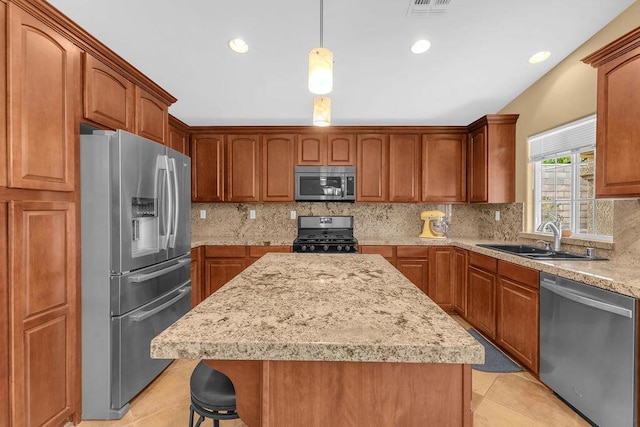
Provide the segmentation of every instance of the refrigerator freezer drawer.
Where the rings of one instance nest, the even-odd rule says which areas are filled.
[[[111,403],[112,409],[117,410],[125,405],[160,373],[172,361],[163,359],[150,359],[150,341],[161,332],[190,310],[191,306],[191,281],[177,290],[121,317],[113,317],[112,322],[112,376]]]
[[[124,275],[112,276],[110,280],[111,316],[119,316],[145,304],[171,291],[189,280],[191,260],[189,254],[180,258],[171,260]]]

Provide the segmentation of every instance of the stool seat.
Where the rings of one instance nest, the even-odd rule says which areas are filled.
[[[203,422],[204,418],[211,418],[214,422],[214,426],[218,426],[218,420],[238,419],[239,417],[236,411],[236,398],[235,389],[232,382],[225,374],[212,368],[203,361],[200,361],[191,375],[190,382],[191,403],[190,426],[193,426],[193,416],[196,411],[200,416],[196,425],[198,426]]]

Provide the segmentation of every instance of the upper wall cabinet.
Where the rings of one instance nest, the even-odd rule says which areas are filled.
[[[389,202],[411,203],[420,201],[420,150],[420,136],[417,134],[390,134],[389,139]]]
[[[295,145],[296,139],[294,134],[281,134],[279,135],[262,135],[262,201],[269,202],[292,202],[294,199],[294,179],[295,157]]]
[[[640,139],[640,96],[640,28],[637,28],[582,60],[598,68],[597,91],[597,126],[596,149],[596,197],[602,198],[613,197],[640,197],[640,151],[637,146]]]
[[[121,129],[131,132],[135,132],[135,86],[127,79],[90,55],[85,53],[84,58],[84,118],[113,129]]]
[[[192,136],[190,149],[192,161],[192,201],[197,202],[219,202],[224,201],[224,164],[225,160],[224,153],[224,135],[216,134],[198,134]]]
[[[226,152],[226,167],[227,171],[226,190],[226,200],[232,202],[256,202],[260,201],[260,167],[261,163],[260,150],[260,135],[227,135],[225,148]]]
[[[468,158],[467,167],[468,201],[472,203],[510,203],[515,201],[515,128],[518,114],[505,114],[503,115],[487,115],[469,125]]]
[[[355,166],[356,162],[356,138],[354,134],[313,134],[301,134],[298,136],[297,151],[297,165],[329,166]]]
[[[188,126],[179,120],[173,117],[174,116],[169,116],[169,122],[167,142],[168,147],[173,149],[186,155],[190,155],[189,149]]]
[[[447,203],[458,202],[465,202],[467,198],[466,190],[467,174],[467,153],[466,134],[462,133],[426,134],[422,136],[422,202],[443,202]]]
[[[136,87],[136,134],[163,144],[167,141],[168,119],[168,105],[150,93],[139,87]]]
[[[9,73],[8,87],[10,116],[8,150],[8,187],[60,191],[73,191],[75,186],[74,171],[77,119],[80,113],[80,50],[51,28],[10,2],[9,45],[8,65]]]
[[[357,153],[356,200],[362,202],[383,202],[388,201],[388,154],[389,146],[387,134],[359,134],[357,137]]]

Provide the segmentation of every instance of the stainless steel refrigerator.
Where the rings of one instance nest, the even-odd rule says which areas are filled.
[[[82,287],[82,419],[121,419],[129,408],[128,402],[157,376],[172,360],[150,359],[150,340],[191,309],[190,254],[190,158],[155,142],[120,130],[116,131],[95,131],[90,135],[80,135],[81,171]]]

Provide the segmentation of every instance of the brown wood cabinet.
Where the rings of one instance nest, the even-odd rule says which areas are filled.
[[[391,134],[389,137],[389,177],[388,182],[389,188],[388,193],[390,202],[395,202],[414,203],[420,201],[421,143],[419,134]]]
[[[355,166],[356,162],[356,140],[354,134],[343,134],[303,133],[298,135],[297,152],[297,165],[320,166]]]
[[[275,135],[262,135],[262,196],[261,200],[265,202],[293,202],[294,198],[294,179],[296,136],[292,134],[279,134]]]
[[[0,1],[0,129],[4,129],[0,133],[0,187],[6,187],[7,185],[7,131],[8,126],[7,119],[7,29],[7,22],[6,18],[7,14],[7,6],[5,2]]]
[[[194,307],[204,299],[205,290],[202,278],[203,262],[203,247],[191,248],[191,273],[190,275],[192,291],[192,307]]]
[[[323,134],[298,134],[297,153],[297,165],[306,166],[321,166],[326,165],[327,159],[327,137]]]
[[[358,134],[357,141],[356,200],[360,202],[383,202],[388,201],[388,156],[389,146],[387,134]]]
[[[463,202],[467,200],[466,188],[467,178],[467,136],[463,133],[449,133],[445,134],[426,134],[422,136],[422,202],[444,202],[448,203]]]
[[[225,171],[224,167],[225,161],[225,144],[223,135],[213,134],[196,134],[192,136],[190,149],[192,161],[192,201],[197,202],[220,202],[225,200]]]
[[[140,87],[135,87],[136,101],[136,134],[141,136],[163,144],[167,143],[168,123],[168,105],[157,97]]]
[[[396,266],[399,271],[427,295],[429,295],[429,246],[396,246]]]
[[[8,212],[7,203],[0,203],[0,425],[5,426],[9,426],[9,420],[10,408],[9,403],[10,391],[10,378],[9,349],[10,345],[9,322],[9,303],[8,270],[8,254],[7,250],[8,244]],[[2,11],[3,5],[0,3],[0,18],[2,15]]]
[[[246,258],[246,246],[206,246],[204,263],[205,291],[203,299],[207,297],[219,289],[225,284],[245,269],[247,265]]]
[[[135,132],[135,85],[130,81],[88,53],[84,53],[84,118],[113,129],[121,129],[131,132]]]
[[[60,191],[73,191],[75,187],[75,171],[77,120],[81,106],[80,95],[81,69],[80,50],[56,31],[27,12],[10,2],[9,45],[10,66],[8,83],[10,116],[8,149],[10,156],[8,179],[8,187]]]
[[[472,203],[510,203],[515,201],[515,128],[518,114],[505,114],[503,115],[487,115],[469,125],[469,145],[468,150],[469,156],[467,164],[468,170],[468,201]]]
[[[596,198],[619,197],[640,197],[640,152],[637,147],[640,136],[640,100],[637,95],[640,91],[640,28],[637,28],[583,59],[583,61],[597,68],[597,125],[596,148]]]
[[[467,319],[470,324],[493,340],[496,338],[496,300],[497,272],[497,259],[473,252],[470,252],[468,260],[467,305]]]
[[[454,311],[454,260],[455,252],[453,247],[445,246],[431,246],[429,249],[429,279],[427,295],[442,308],[447,311]]]
[[[454,263],[454,307],[457,313],[466,318],[467,316],[466,304],[467,290],[468,250],[459,248],[455,248]]]
[[[10,307],[12,331],[11,350],[13,363],[11,369],[13,404],[12,413],[12,426],[61,425],[73,414],[77,367],[80,361],[77,355],[76,275],[78,254],[76,244],[75,204],[65,202],[40,202],[16,201],[10,203],[11,228],[9,247],[12,254],[9,267],[13,290]]]
[[[513,355],[528,368],[535,373],[539,372],[538,365],[539,343],[539,271],[498,260],[497,316],[497,331],[496,342],[503,348]]]
[[[200,287],[202,290],[200,298],[196,303],[197,304],[219,289],[266,253],[277,252],[292,252],[292,246],[244,246],[240,245],[224,246],[209,245],[198,249],[204,249],[203,267],[204,271],[204,282]]]
[[[327,165],[336,166],[356,166],[356,138],[354,134],[346,133],[342,133],[340,134],[329,134],[327,141]]]
[[[227,171],[226,192],[225,200],[232,202],[256,202],[260,201],[261,156],[260,149],[260,137],[256,134],[227,135],[225,148],[226,152],[226,167]]]
[[[185,155],[190,155],[189,148],[188,126],[172,116],[169,116],[167,146]]]

